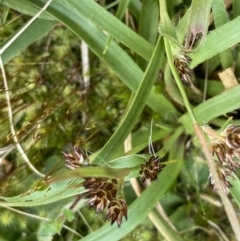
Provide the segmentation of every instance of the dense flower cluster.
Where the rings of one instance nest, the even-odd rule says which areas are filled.
[[[115,199],[110,202],[108,206],[108,209],[105,220],[110,219],[111,219],[111,224],[113,224],[116,220],[119,227],[121,226],[122,219],[124,216],[127,221],[127,206],[125,200],[122,198],[118,198],[120,199]]]
[[[66,152],[62,152],[65,158],[65,164],[69,169],[73,169],[86,165],[90,164],[89,163],[88,157],[85,151],[79,148],[74,147],[73,149],[73,153]]]
[[[122,197],[118,195],[118,179],[113,179],[97,177],[91,177],[89,178],[84,178],[83,185],[87,191],[84,197],[89,200],[86,203],[95,208],[97,213],[102,212],[107,208],[107,214],[104,220],[111,219],[111,225],[116,221],[119,227],[121,226],[123,216],[127,221],[127,206],[126,202]],[[89,164],[86,154],[80,149],[74,147],[73,153],[67,153],[63,152],[65,159],[65,165],[70,169],[74,169],[78,167],[90,165]]]
[[[165,166],[164,164],[160,164],[160,158],[156,156],[151,156],[149,160],[143,164],[140,165],[141,170],[140,168],[139,174],[141,175],[140,177],[143,183],[146,179],[150,179],[151,181],[156,180],[159,173]]]
[[[217,165],[217,170],[224,189],[227,193],[229,187],[231,187],[231,185],[229,181],[229,178],[233,178],[233,173],[236,173],[237,168],[240,168],[240,160],[239,162],[240,156],[240,125],[232,124],[227,127],[221,134],[221,138],[216,138],[211,141],[211,149],[212,155],[217,157],[219,163]],[[211,185],[215,188],[215,183],[212,177],[211,172],[210,175],[210,181]]]
[[[182,54],[174,58],[173,62],[177,70],[179,76],[181,80],[186,86],[190,87],[192,85],[191,78],[193,75],[194,77],[193,71],[194,70],[190,69],[189,64],[190,64],[192,59],[189,56],[185,55]]]

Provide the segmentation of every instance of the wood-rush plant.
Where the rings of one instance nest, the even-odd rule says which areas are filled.
[[[240,240],[240,229],[236,211],[240,206],[239,161],[239,118],[240,88],[237,80],[240,74],[239,51],[240,31],[236,31],[236,26],[240,26],[240,1],[229,2],[221,0],[193,1],[139,0],[101,1],[87,0],[3,0],[1,7],[1,36],[0,55],[1,75],[0,96],[1,100],[0,167],[0,239],[16,240],[20,239],[50,240],[67,240],[141,240],[196,240]],[[151,137],[156,155],[147,151],[149,134],[152,127]],[[219,72],[232,73],[223,79],[218,77]],[[225,88],[221,82],[233,82],[232,88]],[[130,148],[123,148],[127,138]],[[137,197],[133,193],[135,189]]]

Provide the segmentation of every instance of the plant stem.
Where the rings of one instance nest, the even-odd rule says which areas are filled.
[[[175,67],[172,60],[171,48],[168,39],[164,38],[165,44],[165,46],[168,60],[169,64],[177,85],[183,98],[184,103],[190,116],[197,136],[201,144],[203,151],[204,154],[208,164],[209,169],[212,174],[219,195],[221,199],[227,215],[233,230],[238,240],[240,241],[240,226],[235,212],[231,203],[222,187],[220,179],[215,166],[215,162],[211,154],[209,149],[202,129],[197,122],[196,118],[192,110],[188,99],[184,88],[180,79],[178,75]]]
[[[202,129],[199,125],[192,109],[184,88],[176,69],[173,63],[171,49],[171,47],[168,39],[165,36],[164,40],[165,46],[168,62],[177,85],[181,94],[182,95],[185,107],[186,107],[191,119],[197,136],[202,146],[203,152],[207,161],[209,169],[215,182],[216,187],[218,191],[218,193],[221,199],[227,215],[233,230],[235,234],[238,241],[240,241],[240,226],[235,212],[231,203],[222,187],[220,179],[216,169],[215,162],[211,154],[209,149]],[[162,0],[159,0],[159,3],[162,2]]]
[[[0,67],[2,74],[4,87],[5,89],[5,93],[7,105],[8,117],[10,126],[10,130],[13,137],[13,141],[15,142],[17,149],[25,162],[34,173],[44,179],[45,175],[38,171],[30,161],[28,157],[24,151],[18,139],[17,134],[14,127],[13,118],[12,108],[11,103],[9,91],[6,74],[5,71],[3,64],[1,54],[0,57]]]

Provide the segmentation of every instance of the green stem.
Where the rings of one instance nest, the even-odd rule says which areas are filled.
[[[168,62],[175,80],[181,94],[186,108],[187,108],[187,110],[193,123],[197,123],[196,117],[195,116],[193,112],[184,88],[177,72],[175,67],[173,63],[171,49],[171,47],[168,39],[165,38],[164,40],[166,52],[168,60]]]
[[[221,181],[218,174],[216,169],[215,162],[211,154],[208,146],[202,129],[199,125],[195,116],[193,112],[189,101],[182,83],[175,67],[173,63],[172,56],[171,47],[168,39],[165,36],[164,40],[165,46],[168,62],[177,85],[183,98],[184,104],[189,114],[191,119],[197,136],[201,144],[203,152],[207,161],[209,169],[215,182],[216,187],[219,195],[221,199],[227,215],[233,230],[235,234],[238,241],[240,241],[240,226],[234,209],[221,184]],[[160,8],[160,14],[168,20],[167,13],[161,9],[163,6],[166,7],[166,3],[165,0],[159,0],[159,4],[163,3]]]

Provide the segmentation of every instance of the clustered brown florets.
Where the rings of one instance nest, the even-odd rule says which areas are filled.
[[[190,87],[192,85],[191,78],[192,77],[194,76],[193,70],[189,67],[189,63],[190,64],[192,59],[189,56],[185,55],[181,55],[174,57],[174,58],[173,62],[177,70],[179,76],[181,80],[186,86]]]
[[[74,147],[72,153],[66,152],[62,152],[65,158],[65,165],[70,169],[74,169],[82,166],[90,164],[89,163],[89,161],[87,155],[85,151],[79,148]]]
[[[141,170],[140,168],[139,174],[141,175],[140,178],[142,181],[143,183],[146,179],[150,179],[152,181],[157,179],[159,173],[165,166],[164,164],[160,164],[160,158],[156,156],[151,156],[149,160],[143,164],[140,165]]]
[[[211,151],[213,156],[216,156],[218,161],[217,168],[220,180],[222,181],[222,185],[225,191],[227,192],[229,187],[231,187],[231,185],[229,181],[229,178],[234,178],[232,173],[236,173],[237,168],[240,168],[240,160],[239,162],[240,156],[240,125],[232,124],[227,127],[221,134],[221,138],[218,139],[216,138],[211,141],[211,147],[210,145]],[[210,172],[210,183],[215,189],[215,183],[212,177],[212,175]]]
[[[84,197],[88,199],[87,204],[95,208],[96,212],[102,212],[107,209],[105,220],[111,219],[111,225],[116,221],[119,227],[121,226],[123,216],[127,221],[127,206],[126,202],[123,197],[118,195],[118,179],[113,179],[97,177],[90,177],[88,178],[84,178],[83,186],[87,191]],[[70,169],[75,169],[75,168],[88,165],[88,158],[86,162],[86,157],[84,152],[80,149],[74,147],[73,153],[67,153],[63,152],[65,159],[65,165]]]

